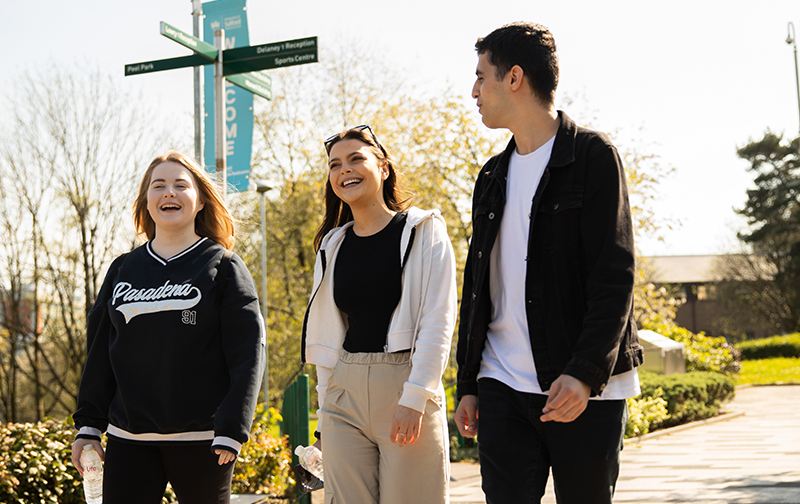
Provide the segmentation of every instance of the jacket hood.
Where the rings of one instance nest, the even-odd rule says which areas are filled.
[[[416,226],[427,219],[432,218],[438,218],[443,224],[447,224],[438,209],[425,210],[412,206],[406,210],[407,214],[406,225],[412,227]],[[350,221],[339,227],[331,229],[324,237],[320,245],[320,251],[337,245],[344,237],[347,229],[353,225],[353,221]]]
[[[446,222],[438,209],[425,210],[412,206],[407,211],[407,224],[411,226],[415,226],[427,219],[432,218],[437,218],[444,223]]]

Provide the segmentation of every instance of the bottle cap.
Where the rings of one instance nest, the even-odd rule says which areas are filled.
[[[300,445],[298,445],[295,449],[295,453],[298,457],[302,457],[306,449],[304,446]]]
[[[83,445],[83,451],[93,450],[93,446],[89,443]]]

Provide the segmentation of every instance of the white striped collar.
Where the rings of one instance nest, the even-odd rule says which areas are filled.
[[[183,251],[167,259],[163,258],[153,251],[151,244],[152,240],[147,242],[145,245],[147,251],[150,256],[163,265],[166,265],[167,263],[175,260],[186,255],[195,249],[206,240],[209,239],[206,237],[201,237],[198,241]]]

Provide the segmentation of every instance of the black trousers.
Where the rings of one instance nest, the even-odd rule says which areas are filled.
[[[218,456],[211,452],[211,441],[201,444],[159,445],[148,445],[124,442],[109,437],[106,452],[103,487],[103,503],[108,504],[160,504],[168,481],[170,482],[180,504],[229,504],[234,462],[218,466]]]
[[[539,419],[547,399],[546,395],[519,392],[494,379],[479,379],[478,432],[478,444],[483,488],[488,504],[518,504],[539,503],[544,494],[549,472],[552,467],[557,502],[561,504],[611,504],[619,470],[619,457],[627,421],[627,404],[625,400],[590,401],[585,411],[573,423],[541,422]]]

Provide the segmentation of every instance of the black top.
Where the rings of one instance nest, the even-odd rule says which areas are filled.
[[[396,214],[384,229],[370,236],[360,237],[355,234],[352,227],[348,229],[338,254],[334,270],[334,299],[338,308],[348,316],[348,327],[343,345],[344,350],[352,353],[361,352],[383,352],[391,316],[401,298],[401,268],[400,245],[401,237],[407,215],[403,212]]]

